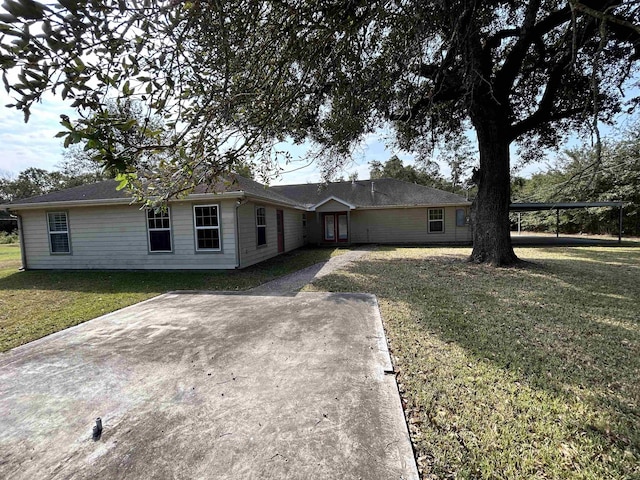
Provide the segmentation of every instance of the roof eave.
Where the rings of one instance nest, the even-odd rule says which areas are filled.
[[[462,206],[471,206],[473,202],[462,202],[448,203],[438,202],[440,203],[416,204],[408,205],[404,204],[396,205],[385,205],[363,206],[358,206],[357,209],[359,210],[372,209],[395,209],[422,208],[437,208],[441,207]]]
[[[7,211],[46,209],[72,207],[83,207],[121,205],[131,205],[136,204],[133,198],[115,198],[110,199],[80,200],[75,200],[51,202],[42,202],[7,204],[0,205],[0,209]],[[240,191],[232,191],[234,192],[214,193],[191,194],[183,198],[169,200],[170,203],[204,199],[223,199],[244,197],[246,192]]]
[[[307,209],[303,206],[296,204],[292,202],[291,203],[272,199],[268,197],[264,196],[257,195],[257,194],[243,192],[247,198],[255,199],[265,203],[281,206],[285,206],[291,208],[303,211],[307,211]]]

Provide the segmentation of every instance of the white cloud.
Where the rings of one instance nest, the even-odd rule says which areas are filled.
[[[0,118],[0,171],[16,174],[25,169],[31,167],[41,168],[51,170],[61,161],[63,150],[60,139],[55,138],[55,134],[63,128],[59,124],[61,114],[72,115],[72,111],[59,99],[51,97],[46,98],[40,103],[33,106],[29,122],[25,124],[23,113],[14,109],[5,108],[4,105],[15,102],[3,91],[0,95],[0,101],[4,109]]]

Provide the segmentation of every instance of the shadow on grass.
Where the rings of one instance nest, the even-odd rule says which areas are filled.
[[[329,260],[337,250],[330,248],[302,248],[241,270],[177,271],[147,271],[133,270],[129,271],[79,270],[31,270],[9,274],[0,279],[0,290],[31,290],[35,289],[93,293],[153,293],[174,290],[245,290],[308,266]]]
[[[356,263],[344,272],[331,275],[314,284],[319,288],[336,291],[358,291],[375,293],[382,302],[389,302],[392,316],[394,308],[404,308],[422,336],[435,335],[444,344],[455,343],[479,362],[487,362],[516,380],[573,406],[577,397],[583,398],[597,414],[573,419],[575,434],[607,450],[615,449],[618,460],[640,458],[640,386],[638,380],[640,372],[640,285],[637,268],[640,264],[640,249],[607,251],[572,249],[567,251],[568,257],[535,259],[536,267],[528,269],[499,269],[465,263],[462,257],[429,257],[428,249],[423,258],[376,258]],[[391,346],[404,361],[418,357],[420,338],[407,340],[398,334],[403,340]],[[430,366],[410,366],[413,372],[428,371]],[[389,322],[385,318],[388,328],[404,328]],[[556,248],[543,251],[556,253]]]

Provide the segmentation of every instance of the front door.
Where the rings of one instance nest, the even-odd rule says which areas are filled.
[[[278,252],[283,253],[285,249],[284,240],[284,227],[283,210],[277,210],[277,230]]]
[[[327,213],[323,214],[324,222],[324,233],[323,237],[324,241],[329,243],[338,242],[348,242],[348,219],[347,214],[343,212],[344,213]]]

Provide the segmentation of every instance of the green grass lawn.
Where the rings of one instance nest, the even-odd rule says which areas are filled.
[[[535,263],[527,268],[501,269],[464,263],[469,248],[383,248],[347,269],[318,280],[307,290],[372,292],[378,297],[423,478],[508,479],[625,479],[640,478],[640,245],[619,247],[523,248],[515,250],[520,257]]]
[[[18,245],[0,245],[0,352],[129,305],[171,290],[244,290],[313,264],[326,260],[345,251],[338,249],[300,249],[249,268],[237,271],[162,271],[33,271],[19,272],[20,254]]]

